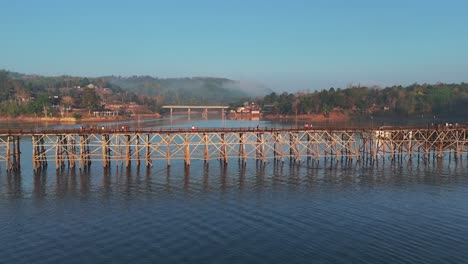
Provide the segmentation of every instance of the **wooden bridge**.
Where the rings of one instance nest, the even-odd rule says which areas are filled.
[[[326,158],[362,161],[393,160],[397,159],[410,161],[416,158],[425,162],[429,161],[430,157],[441,159],[445,155],[452,155],[457,159],[464,154],[468,155],[468,128],[464,126],[455,127],[407,127],[403,128],[389,127],[373,129],[353,128],[310,128],[298,129],[234,128],[225,129],[219,128],[188,129],[184,128],[160,129],[108,129],[26,130],[16,130],[0,131],[0,166],[4,165],[7,171],[20,171],[21,162],[31,162],[35,170],[47,167],[49,163],[55,164],[56,169],[67,167],[76,167],[83,168],[97,162],[106,168],[113,163],[120,163],[130,167],[133,161],[138,166],[142,165],[151,167],[155,161],[162,160],[170,166],[172,160],[183,160],[187,167],[194,159],[206,162],[218,160],[226,164],[232,159],[238,159],[243,162],[252,159],[263,162],[273,161],[282,162],[288,159],[293,162],[300,162],[304,160],[318,160]],[[32,147],[32,157],[22,157],[20,142],[25,142]]]

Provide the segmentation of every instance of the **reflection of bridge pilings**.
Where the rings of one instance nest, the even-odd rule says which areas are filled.
[[[274,163],[270,166],[251,162],[254,167],[239,161],[237,166],[223,166],[175,168],[164,168],[158,171],[152,170],[139,171],[133,168],[111,169],[94,171],[90,168],[81,171],[77,169],[54,172],[48,175],[46,170],[39,171],[33,176],[32,197],[39,200],[48,197],[65,198],[69,196],[80,196],[84,198],[94,194],[101,198],[116,195],[132,196],[145,195],[172,195],[183,192],[191,195],[200,192],[215,192],[228,193],[233,191],[246,192],[261,192],[268,189],[293,191],[305,188],[309,189],[315,187],[317,183],[326,185],[333,188],[351,185],[366,186],[389,182],[424,181],[449,181],[460,175],[466,175],[466,159],[459,159],[451,164],[442,160],[437,160],[433,163],[403,162],[397,160],[384,162],[375,160],[375,166],[371,167],[362,163],[350,165],[345,163],[329,159],[325,162],[316,163],[313,167],[304,163]],[[13,198],[29,193],[19,174],[7,174],[5,178],[0,178],[0,194]]]
[[[47,192],[47,177],[46,173],[42,170],[36,172],[33,179],[34,181],[33,195],[37,198],[43,198],[46,196]]]
[[[11,197],[20,197],[22,194],[23,193],[22,188],[22,177],[20,173],[8,173],[7,176],[7,194]]]

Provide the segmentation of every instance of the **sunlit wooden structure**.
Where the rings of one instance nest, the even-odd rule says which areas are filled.
[[[186,167],[194,161],[208,162],[218,160],[225,164],[234,159],[244,162],[251,159],[263,162],[283,162],[287,160],[297,162],[326,159],[349,160],[372,162],[380,160],[412,160],[416,158],[427,163],[431,157],[440,159],[446,154],[458,158],[463,154],[468,155],[468,128],[464,126],[451,127],[401,128],[391,127],[373,129],[359,128],[332,128],[282,129],[250,128],[160,129],[146,129],[132,130],[126,129],[44,130],[18,130],[0,131],[0,163],[9,171],[19,170],[21,161],[27,162],[31,161],[35,170],[47,167],[50,162],[58,169],[66,167],[75,167],[84,168],[95,162],[107,168],[113,164],[124,164],[129,168],[133,162],[137,166],[153,166],[156,161],[164,161],[169,167],[174,160],[183,160]],[[21,155],[20,140],[32,140],[32,157]]]

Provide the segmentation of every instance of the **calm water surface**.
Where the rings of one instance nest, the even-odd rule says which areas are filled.
[[[466,263],[468,256],[468,161],[465,155],[460,161],[448,160],[429,164],[385,162],[373,167],[364,164],[333,162],[290,164],[258,164],[253,161],[242,166],[234,159],[226,166],[212,161],[207,168],[202,162],[194,161],[189,169],[184,169],[183,162],[174,162],[169,170],[164,163],[156,163],[151,169],[133,167],[128,170],[119,164],[113,164],[110,170],[104,171],[99,164],[93,164],[89,170],[67,170],[57,173],[53,167],[34,176],[31,165],[23,163],[21,175],[8,175],[0,168],[0,263],[257,263]],[[258,122],[236,121],[241,122],[192,121],[178,126],[190,126],[195,122],[197,126],[256,126]],[[23,151],[27,153],[27,143],[23,143]],[[269,122],[260,125],[275,126]]]

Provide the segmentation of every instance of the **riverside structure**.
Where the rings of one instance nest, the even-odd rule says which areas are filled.
[[[47,167],[49,163],[53,163],[56,169],[68,167],[85,168],[98,161],[105,168],[110,167],[112,162],[130,167],[133,161],[138,166],[152,167],[155,161],[162,160],[170,167],[172,160],[183,160],[186,167],[192,162],[198,160],[208,163],[214,159],[228,165],[230,159],[238,159],[244,163],[250,159],[265,162],[271,161],[280,162],[287,160],[294,162],[329,159],[372,163],[379,160],[420,160],[426,163],[433,159],[441,159],[446,155],[458,159],[464,154],[468,156],[468,130],[467,126],[445,127],[400,127],[362,128],[284,128],[209,128],[133,129],[111,129],[107,128],[97,129],[33,130],[0,130],[0,165],[8,171],[20,171],[21,162],[32,162],[34,170],[39,170]],[[32,157],[26,157],[20,153],[20,140],[28,138],[32,141]]]
[[[219,110],[221,111],[221,115],[223,120],[225,119],[225,113],[226,109],[229,109],[229,106],[201,106],[175,105],[166,105],[161,107],[161,108],[166,109],[170,109],[170,119],[172,122],[173,114],[173,109],[187,109],[187,116],[189,121],[191,117],[191,109],[202,109],[203,111],[202,116],[204,119],[208,119],[208,110]]]

